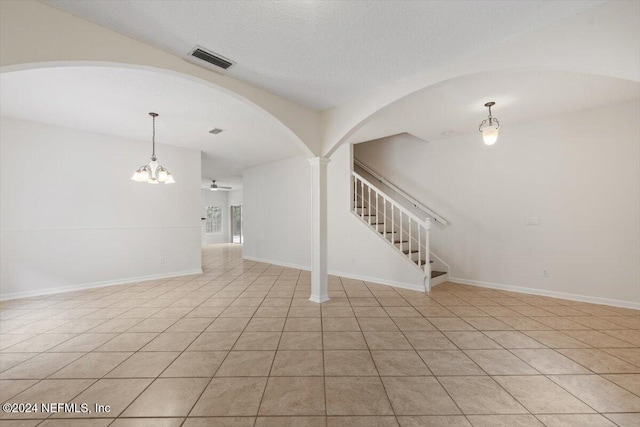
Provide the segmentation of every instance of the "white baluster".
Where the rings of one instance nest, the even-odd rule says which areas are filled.
[[[363,219],[364,221],[364,182],[361,180],[360,179],[361,189],[360,202],[361,206],[361,210],[360,215],[362,220]]]
[[[386,209],[386,198],[383,198],[383,210],[384,208],[383,217],[383,226],[384,234],[385,240],[387,236],[386,231],[387,233],[386,220],[387,216]]]

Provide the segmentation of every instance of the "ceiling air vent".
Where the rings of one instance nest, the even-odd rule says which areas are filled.
[[[207,50],[199,46],[197,46],[190,51],[187,57],[189,61],[199,65],[203,65],[209,68],[213,69],[217,71],[221,71],[226,70],[234,64],[234,62],[215,53]],[[204,61],[208,64],[203,64]]]
[[[214,134],[218,134],[224,131],[222,130],[224,129],[217,128],[217,127],[209,131],[209,133]]]

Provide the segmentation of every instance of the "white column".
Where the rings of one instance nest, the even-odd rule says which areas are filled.
[[[312,196],[312,259],[311,282],[311,294],[309,300],[317,303],[321,303],[329,300],[328,294],[327,265],[327,165],[331,159],[322,157],[308,158],[312,171],[312,186],[311,190]]]

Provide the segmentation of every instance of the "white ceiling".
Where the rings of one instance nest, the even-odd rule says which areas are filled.
[[[203,151],[202,177],[219,179],[218,184],[239,188],[243,168],[302,154],[302,150],[272,118],[237,99],[214,88],[174,75],[147,70],[104,67],[59,67],[0,73],[0,114],[12,117],[150,142],[152,124],[148,111],[160,113],[156,123],[158,143],[187,147]],[[215,136],[207,132],[216,126],[226,130]]]
[[[312,108],[326,109],[430,69],[464,55],[489,48],[517,35],[533,31],[551,23],[605,2],[581,0],[543,1],[538,0],[428,1],[236,1],[118,0],[44,0],[45,3],[180,56],[186,55],[197,43],[237,62],[227,74]]]
[[[357,143],[406,132],[426,141],[440,140],[463,134],[478,132],[478,124],[489,115],[484,104],[489,101],[497,102],[492,110],[503,126],[524,122],[530,122],[575,111],[600,107],[621,102],[640,99],[640,83],[621,79],[593,75],[554,71],[528,70],[506,70],[480,73],[453,79],[418,91],[388,106],[374,114],[366,124],[352,135],[349,141]]]

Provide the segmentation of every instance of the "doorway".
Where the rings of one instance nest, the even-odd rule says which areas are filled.
[[[231,242],[236,243],[243,244],[242,219],[242,208],[241,204],[236,206],[230,206],[231,230]]]

